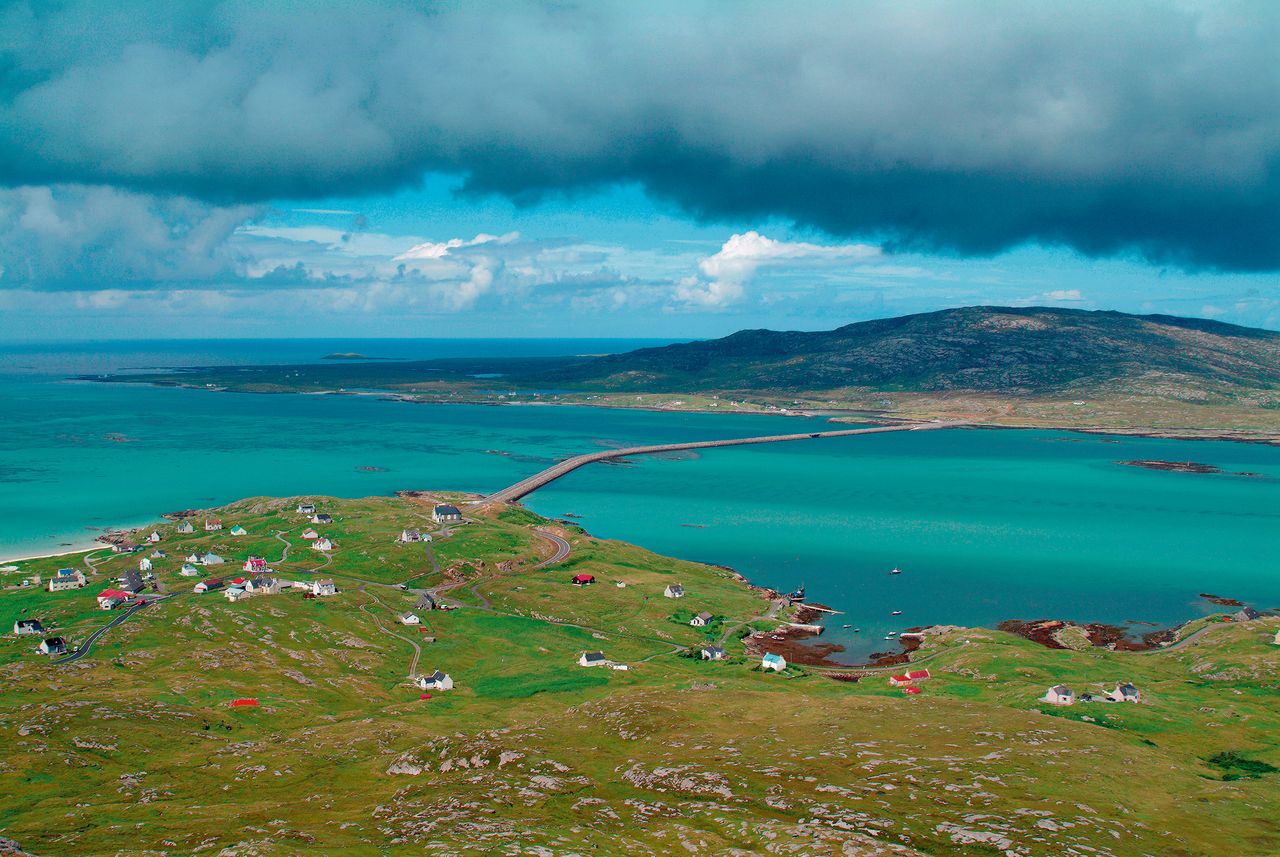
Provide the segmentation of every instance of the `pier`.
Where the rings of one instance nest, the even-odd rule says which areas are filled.
[[[513,502],[581,467],[594,462],[638,455],[684,450],[843,437],[879,433],[944,429],[966,425],[959,422],[926,422],[852,429],[726,439],[631,447],[598,451],[569,458],[538,473],[486,497],[483,502]]]

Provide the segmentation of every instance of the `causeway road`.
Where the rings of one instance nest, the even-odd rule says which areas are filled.
[[[823,431],[794,434],[762,436],[631,447],[605,450],[572,457],[486,497],[482,502],[513,502],[581,467],[594,462],[637,455],[694,449],[830,438],[879,433],[944,429],[967,425],[961,422],[925,422],[842,430]]]

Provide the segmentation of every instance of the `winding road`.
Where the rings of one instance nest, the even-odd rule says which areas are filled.
[[[174,597],[179,593],[174,593],[158,598],[149,600],[142,604],[135,604],[116,615],[109,623],[94,632],[72,653],[53,662],[54,665],[61,665],[74,662],[89,654],[94,643],[111,629],[127,620],[136,613],[155,603]]]
[[[561,562],[570,556],[571,547],[567,540],[544,529],[538,528],[533,531],[538,536],[552,543],[556,550],[553,556],[535,565],[534,569],[541,569]]]

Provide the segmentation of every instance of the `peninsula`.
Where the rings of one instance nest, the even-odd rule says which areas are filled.
[[[838,419],[943,420],[995,426],[1059,428],[1178,437],[1280,442],[1280,333],[1198,319],[1049,308],[969,307],[852,324],[825,332],[741,331],[725,338],[594,357],[444,359],[373,364],[347,361],[318,365],[208,367],[161,373],[85,376],[88,380],[176,385],[247,392],[329,392],[375,390],[412,402],[552,403],[722,412],[827,413]]]
[[[252,498],[219,509],[186,510],[83,554],[15,562],[3,575],[0,606],[16,632],[0,643],[0,785],[7,797],[0,835],[28,854],[149,852],[290,854],[314,848],[343,853],[439,848],[444,854],[524,853],[554,844],[557,852],[647,853],[672,850],[922,855],[1006,853],[1239,854],[1238,830],[1253,854],[1280,849],[1269,821],[1280,809],[1274,692],[1280,619],[1233,608],[1175,631],[1162,647],[1142,654],[1087,644],[1052,648],[993,629],[932,628],[917,635],[908,663],[878,668],[804,666],[780,630],[816,615],[783,594],[754,588],[729,569],[671,559],[474,495],[407,491],[403,496],[344,500],[330,497]]]

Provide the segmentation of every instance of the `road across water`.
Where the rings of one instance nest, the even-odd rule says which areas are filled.
[[[579,468],[594,462],[637,455],[694,449],[831,438],[877,433],[942,429],[966,425],[958,422],[929,422],[783,435],[775,435],[631,447],[599,451],[572,457],[486,497],[483,502],[513,502]]]

